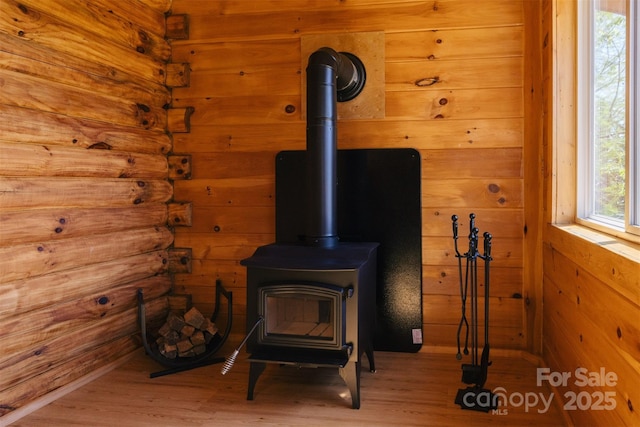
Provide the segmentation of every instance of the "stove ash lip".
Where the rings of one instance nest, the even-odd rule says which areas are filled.
[[[339,240],[337,232],[337,102],[343,102],[353,99],[363,90],[366,79],[366,72],[362,63],[355,55],[345,52],[339,52],[324,46],[310,55],[307,70],[307,194],[307,222],[304,240],[305,244],[316,247],[333,248],[337,246]]]

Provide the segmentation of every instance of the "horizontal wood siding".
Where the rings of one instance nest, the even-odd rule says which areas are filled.
[[[528,335],[523,294],[523,213],[525,204],[523,178],[524,109],[523,104],[523,1],[416,1],[400,0],[335,2],[290,0],[251,2],[227,0],[211,2],[173,1],[172,14],[189,14],[189,40],[172,40],[172,62],[190,64],[190,87],[173,88],[173,104],[176,108],[194,106],[190,132],[174,136],[174,150],[193,154],[192,180],[175,182],[176,199],[193,202],[193,227],[176,229],[176,246],[193,248],[192,273],[175,275],[176,287],[194,296],[194,304],[204,306],[212,299],[216,277],[234,290],[234,334],[243,335],[244,327],[246,271],[238,263],[258,246],[275,239],[275,154],[281,150],[300,150],[306,147],[302,86],[306,58],[300,58],[301,37],[308,35],[384,31],[384,79],[386,116],[381,119],[341,120],[338,125],[338,148],[416,148],[422,157],[423,313],[426,345],[453,347],[460,309],[459,289],[451,233],[451,214],[458,214],[468,228],[468,213],[476,212],[480,229],[494,234],[495,277],[491,300],[493,346],[517,349],[526,348]]]
[[[616,385],[591,388],[579,387],[573,379],[560,389],[560,393],[589,391],[610,392],[616,400],[615,411],[575,411],[570,414],[576,425],[639,425],[640,417],[635,408],[640,399],[638,384],[640,377],[640,326],[638,322],[640,310],[640,269],[638,261],[620,262],[619,255],[605,254],[595,242],[579,242],[579,237],[571,232],[569,240],[562,229],[549,229],[544,247],[544,311],[543,346],[544,356],[552,370],[573,373],[578,366],[592,372],[600,372],[601,367],[617,376]],[[617,278],[622,278],[629,286],[629,290],[617,283]],[[606,268],[585,259],[600,259]]]
[[[147,312],[150,319],[166,315],[171,280],[168,271],[168,250],[174,236],[167,226],[168,204],[173,195],[167,159],[172,143],[166,131],[170,92],[163,84],[171,47],[164,37],[167,2],[158,0],[24,1],[5,0],[0,5],[0,213],[0,418],[48,393],[110,363],[139,347],[136,289],[143,289],[149,302]]]

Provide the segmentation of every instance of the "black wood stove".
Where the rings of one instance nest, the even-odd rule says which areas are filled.
[[[291,245],[276,244],[260,247],[251,258],[244,261],[248,269],[247,297],[247,325],[254,325],[261,315],[264,319],[257,331],[247,342],[247,349],[251,354],[248,399],[252,401],[254,388],[258,378],[268,363],[288,364],[303,367],[337,367],[351,394],[353,408],[360,408],[360,372],[363,352],[368,356],[370,370],[376,370],[373,355],[373,330],[375,322],[376,256],[377,243],[345,243],[330,249]]]
[[[339,53],[324,47],[311,55],[307,69],[307,151],[306,166],[307,199],[300,202],[306,203],[307,222],[305,235],[300,242],[278,242],[258,248],[252,257],[242,260],[241,264],[247,267],[247,327],[249,334],[255,324],[260,323],[255,334],[251,334],[247,341],[250,365],[248,399],[252,401],[256,382],[268,363],[287,364],[303,367],[337,367],[351,394],[353,408],[360,408],[360,373],[363,353],[367,355],[371,371],[375,370],[373,354],[373,337],[376,315],[376,283],[377,243],[340,243],[337,234],[337,134],[336,130],[337,112],[336,102],[348,101],[358,95],[365,85],[365,69],[358,58],[348,53]]]

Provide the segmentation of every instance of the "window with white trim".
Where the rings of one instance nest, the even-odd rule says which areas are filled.
[[[577,222],[619,235],[629,233],[640,235],[640,144],[639,140],[640,122],[640,71],[638,46],[640,46],[638,1],[634,0],[586,0],[578,2],[578,146],[577,170],[578,174],[577,203]]]

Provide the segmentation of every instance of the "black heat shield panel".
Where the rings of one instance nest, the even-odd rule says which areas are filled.
[[[375,330],[374,349],[382,351],[417,352],[421,347],[421,341],[414,338],[414,331],[422,332],[421,180],[419,153],[413,149],[360,149],[356,150],[338,150],[338,234],[341,242],[378,242],[377,324]],[[305,151],[281,151],[276,157],[276,243],[300,242],[305,231]]]

